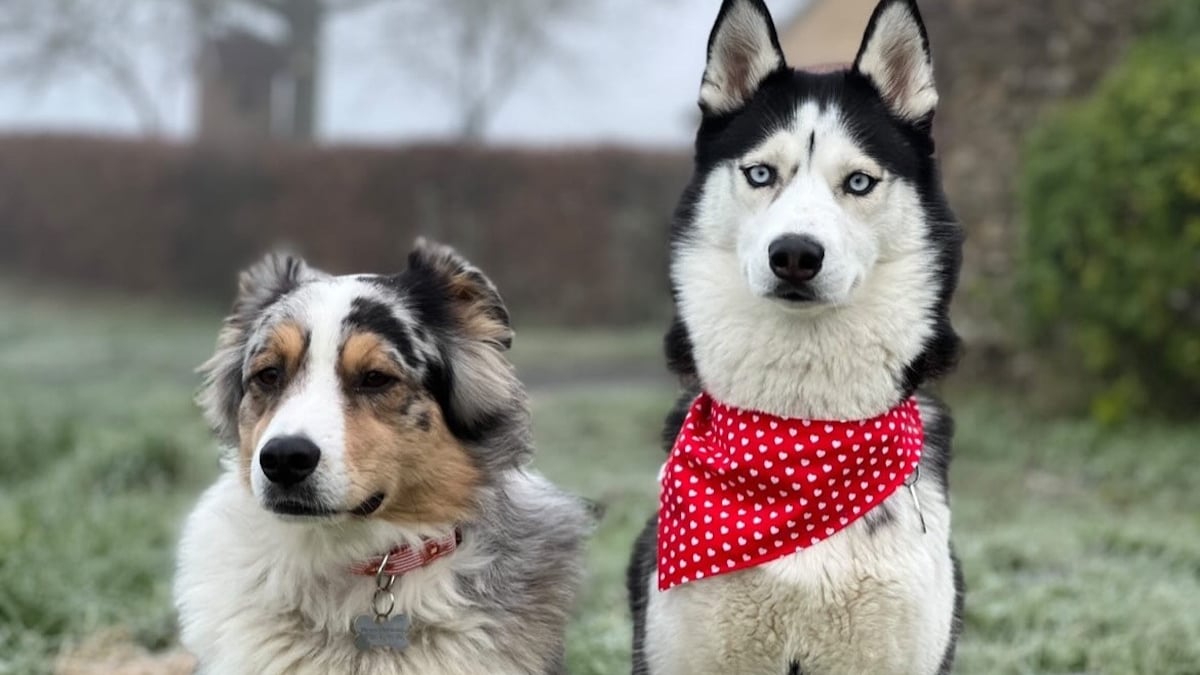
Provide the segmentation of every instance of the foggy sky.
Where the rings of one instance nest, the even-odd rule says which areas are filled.
[[[489,129],[488,139],[495,142],[548,144],[605,143],[675,146],[690,142],[707,37],[720,2],[716,0],[669,0],[658,3],[644,1],[597,8],[589,20],[566,28],[567,66],[535,66],[500,110]],[[386,24],[376,12],[362,12],[333,20],[326,31],[319,132],[325,142],[391,142],[448,136],[454,128],[452,110],[438,90],[403,72],[395,53],[387,52]],[[123,100],[84,75],[54,81],[50,86],[37,90],[9,82],[0,87],[0,131],[47,129],[127,134],[138,133],[137,121]],[[192,127],[192,94],[185,55],[163,62],[161,45],[148,45],[139,61],[160,102],[167,135],[186,138]],[[770,4],[780,23],[802,6],[804,0],[773,0]]]

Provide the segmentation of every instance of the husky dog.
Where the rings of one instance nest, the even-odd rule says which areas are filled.
[[[212,359],[202,367],[206,382],[199,399],[221,440],[230,448],[221,477],[204,495],[186,522],[174,591],[184,642],[206,674],[536,675],[564,673],[564,632],[582,576],[582,546],[592,521],[582,502],[561,492],[526,467],[532,452],[526,396],[503,354],[513,340],[507,312],[492,282],[449,248],[419,242],[406,270],[396,275],[330,276],[293,257],[270,256],[241,275],[240,292]]]
[[[881,0],[851,67],[817,74],[787,67],[767,8],[761,0],[725,0],[709,40],[693,175],[673,220],[671,272],[676,317],[666,339],[668,361],[688,390],[665,429],[669,445],[683,435],[684,412],[698,395],[758,419],[768,417],[771,424],[828,420],[849,430],[889,411],[919,410],[912,474],[840,531],[761,563],[726,573],[717,565],[663,591],[663,564],[673,564],[658,536],[663,510],[638,539],[629,569],[628,586],[634,620],[634,673],[640,675],[927,675],[950,672],[961,624],[962,580],[951,546],[947,479],[952,423],[944,406],[919,388],[952,369],[960,346],[947,312],[960,267],[962,236],[940,184],[931,129],[938,98],[926,31],[914,0]],[[838,454],[852,476],[857,458],[848,443]],[[796,522],[810,515],[799,499]]]

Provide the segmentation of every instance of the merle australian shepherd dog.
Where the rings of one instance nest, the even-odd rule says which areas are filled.
[[[564,673],[564,632],[582,576],[582,543],[592,521],[582,503],[556,489],[526,467],[532,451],[525,393],[504,356],[513,336],[505,307],[491,282],[449,248],[419,242],[406,270],[396,275],[330,276],[286,255],[269,257],[242,275],[239,295],[211,360],[202,368],[207,380],[199,400],[228,451],[222,476],[203,496],[184,527],[175,592],[184,643],[206,674],[538,675]]]
[[[851,67],[821,74],[788,68],[763,0],[725,0],[709,40],[693,175],[677,210],[672,228],[671,271],[676,317],[666,341],[669,363],[688,389],[666,429],[671,452],[661,474],[660,511],[636,543],[628,580],[635,626],[633,673],[648,675],[927,675],[950,672],[960,623],[962,583],[951,545],[947,478],[951,431],[949,412],[921,387],[951,369],[960,347],[947,313],[960,266],[961,232],[944,198],[930,130],[938,98],[926,31],[913,0],[881,0]]]

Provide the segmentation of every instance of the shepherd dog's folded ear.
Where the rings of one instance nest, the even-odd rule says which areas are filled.
[[[452,248],[420,237],[409,257],[409,271],[425,275],[441,287],[441,294],[461,333],[465,337],[494,345],[497,349],[506,350],[511,347],[513,337],[508,310],[494,284],[478,269]]]
[[[464,440],[476,441],[499,432],[502,427],[520,428],[513,421],[525,419],[525,393],[504,353],[511,347],[513,335],[508,312],[495,286],[481,271],[450,247],[419,238],[410,256],[404,277],[409,299],[423,324],[437,333],[440,357],[430,365],[426,385],[438,401],[452,432]]]

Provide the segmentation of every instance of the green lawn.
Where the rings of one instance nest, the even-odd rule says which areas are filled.
[[[57,651],[94,633],[119,627],[151,649],[170,647],[174,633],[169,594],[173,544],[181,515],[216,471],[216,452],[189,397],[197,382],[191,369],[207,355],[216,332],[216,314],[151,306],[124,306],[110,299],[68,302],[0,291],[0,673],[46,673]],[[956,535],[968,579],[967,622],[957,673],[997,675],[1033,673],[1200,675],[1200,483],[1192,464],[1200,454],[1200,424],[1173,428],[1142,426],[1109,433],[1084,422],[1041,419],[1013,399],[956,394],[954,403],[960,426],[953,477]],[[604,504],[608,512],[591,547],[589,590],[569,638],[572,673],[584,675],[627,673],[629,634],[622,575],[630,541],[654,505],[658,429],[673,392],[643,376],[658,368],[656,333],[587,334],[519,329],[515,359],[532,382],[545,382],[533,395],[540,465],[553,479]],[[563,386],[580,358],[580,374],[631,373],[631,385]]]

